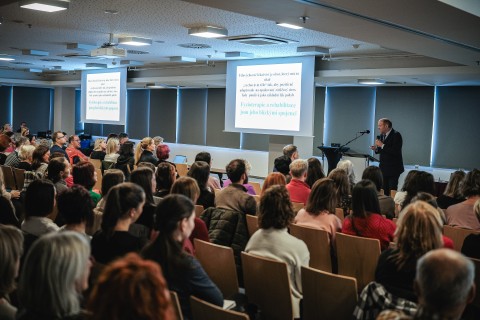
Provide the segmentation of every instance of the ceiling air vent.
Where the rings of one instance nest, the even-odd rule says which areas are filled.
[[[238,42],[249,45],[258,46],[270,45],[287,44],[299,42],[297,41],[271,36],[259,34],[253,35],[235,36],[223,38],[229,41],[233,41]]]
[[[186,43],[184,44],[178,44],[179,47],[191,49],[206,49],[211,48],[211,46],[206,44],[192,43]]]

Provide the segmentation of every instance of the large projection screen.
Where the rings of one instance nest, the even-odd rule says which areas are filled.
[[[313,136],[314,76],[314,57],[310,56],[298,57],[228,61],[227,66],[225,125],[225,131],[234,132],[242,132],[262,134],[300,136]]]
[[[125,125],[126,103],[126,77],[127,73],[126,68],[118,68],[114,69],[107,69],[84,71],[82,72],[81,93],[81,121],[87,123],[108,124],[121,125]]]

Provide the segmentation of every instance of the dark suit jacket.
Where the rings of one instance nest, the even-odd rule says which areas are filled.
[[[390,133],[385,140],[383,149],[378,147],[375,152],[380,155],[380,164],[379,166],[384,176],[389,176],[400,175],[404,170],[402,154],[402,148],[403,142],[401,134],[393,129],[392,129]]]

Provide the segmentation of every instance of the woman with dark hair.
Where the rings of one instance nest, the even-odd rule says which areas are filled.
[[[47,169],[47,178],[54,183],[56,190],[58,194],[67,189],[67,184],[65,180],[70,174],[70,164],[68,160],[62,155],[60,157],[54,158],[50,160]]]
[[[32,157],[32,162],[31,167],[32,171],[34,171],[42,177],[44,176],[46,171],[47,171],[49,160],[50,155],[50,151],[48,147],[43,145],[38,145],[33,152]]]
[[[305,181],[312,189],[315,182],[320,179],[325,178],[325,175],[323,171],[322,166],[318,158],[312,157],[307,160],[308,164],[307,177]]]
[[[407,193],[405,198],[400,208],[405,208],[411,201],[419,192],[424,192],[429,193],[433,195],[435,186],[434,185],[434,179],[433,175],[424,171],[420,171],[411,177],[408,184],[403,187]]]
[[[142,188],[133,183],[125,182],[111,188],[106,197],[106,201],[100,230],[93,236],[91,244],[92,248],[92,254],[99,263],[106,264],[118,257],[122,256],[129,252],[139,252],[142,248],[144,244],[141,239],[132,235],[128,232],[130,225],[135,222],[142,213],[143,206],[145,202],[145,194]]]
[[[290,201],[289,194],[285,186],[276,185],[269,188],[261,198],[259,208],[259,225],[260,229],[253,234],[247,244],[245,251],[252,254],[286,262],[291,286],[292,303],[294,318],[300,318],[299,303],[302,298],[301,273],[301,267],[309,265],[310,255],[306,244],[302,241],[289,234],[287,228],[290,223],[292,223],[295,215]]]
[[[437,200],[438,206],[442,209],[446,209],[450,206],[461,202],[465,200],[465,197],[462,195],[461,190],[462,183],[466,174],[463,170],[459,170],[454,172],[450,175],[450,179],[443,194],[438,197]]]
[[[130,177],[130,173],[134,170],[134,166],[135,162],[134,157],[134,142],[130,141],[126,141],[126,142],[120,145],[119,156],[116,163],[115,168],[120,170],[124,173],[126,181],[129,181]]]
[[[340,232],[342,228],[342,222],[335,214],[336,202],[337,204],[336,187],[334,181],[326,177],[315,182],[307,202],[305,209],[301,209],[297,214],[295,218],[295,223],[314,228],[327,231],[333,249],[335,248],[335,238],[336,232]]]
[[[167,162],[162,162],[158,164],[157,169],[155,175],[157,187],[156,191],[155,196],[159,197],[163,197],[169,194],[172,186],[176,179],[176,171],[175,166]]]
[[[390,242],[392,242],[396,226],[392,221],[382,217],[379,213],[380,209],[375,184],[369,180],[362,180],[356,184],[353,190],[352,201],[352,214],[345,218],[343,222],[342,232],[348,234],[362,237],[378,239],[380,241],[381,249],[384,250],[388,248]]]
[[[337,203],[336,208],[342,208],[345,216],[347,216],[352,206],[352,198],[350,190],[350,185],[348,179],[347,173],[342,169],[336,168],[329,173],[328,178],[332,179],[335,183],[337,190]]]
[[[262,186],[261,195],[262,197],[266,190],[272,186],[277,185],[285,185],[287,184],[285,176],[280,172],[273,172],[268,175],[264,181]]]
[[[196,180],[199,188],[200,188],[200,194],[196,203],[198,205],[202,205],[206,209],[210,207],[215,207],[215,193],[208,191],[208,181],[210,174],[210,166],[206,162],[202,161],[197,161],[192,164],[187,174],[190,178],[191,177]]]
[[[147,320],[172,320],[176,319],[168,287],[158,264],[154,262],[141,259],[136,253],[129,253],[123,258],[117,260],[108,265],[101,273],[90,296],[87,308],[91,315],[90,320],[103,320],[107,319],[126,320],[138,319]]]
[[[211,303],[220,306],[224,303],[222,294],[215,284],[209,278],[198,261],[192,256],[186,253],[182,248],[182,244],[190,235],[194,227],[194,222],[195,214],[193,202],[184,195],[167,195],[157,207],[156,214],[155,227],[159,232],[157,238],[143,250],[143,256],[158,263],[162,268],[170,290],[177,292],[184,319],[192,319],[189,299],[192,295]]]
[[[64,226],[60,229],[65,230],[75,231],[85,236],[86,236],[86,227],[91,225],[93,221],[93,214],[94,204],[88,191],[82,186],[78,185],[74,185],[57,196],[57,202],[58,214],[64,222]]]
[[[102,196],[98,193],[93,191],[93,187],[97,180],[97,173],[94,166],[91,162],[85,161],[81,161],[73,166],[72,172],[73,180],[74,184],[78,184],[83,186],[88,190],[93,201],[95,206],[100,200]]]
[[[157,204],[161,199],[153,196],[153,192],[156,187],[156,183],[154,174],[152,170],[146,167],[141,167],[143,168],[138,168],[131,173],[130,182],[131,182],[141,187],[145,193],[145,203],[143,207],[143,213],[135,223],[139,228],[132,226],[130,231],[137,236],[142,238],[146,242],[154,225],[154,219],[155,209]],[[136,228],[136,231],[132,230],[132,228]]]
[[[364,171],[362,175],[362,179],[367,179],[371,181],[375,184],[376,189],[380,207],[380,214],[384,215],[391,220],[395,215],[395,204],[392,198],[388,195],[384,195],[381,191],[383,184],[383,176],[381,171],[379,167],[375,166],[368,166]]]
[[[480,170],[474,169],[467,173],[462,183],[461,192],[466,199],[462,202],[451,206],[446,209],[445,213],[447,220],[447,224],[451,226],[455,226],[468,229],[479,230],[480,228],[480,222],[477,218],[474,212],[474,205],[477,200],[480,199]]]
[[[21,231],[17,227],[2,225],[0,223],[0,305],[0,319],[5,320],[14,320],[16,315],[17,309],[9,303],[9,293],[15,289],[16,283],[15,279],[18,277],[20,261],[23,251],[23,236]]]

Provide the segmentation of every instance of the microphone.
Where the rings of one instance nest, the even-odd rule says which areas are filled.
[[[370,130],[364,130],[366,131],[361,131],[357,133],[365,134],[369,134],[370,132]]]

